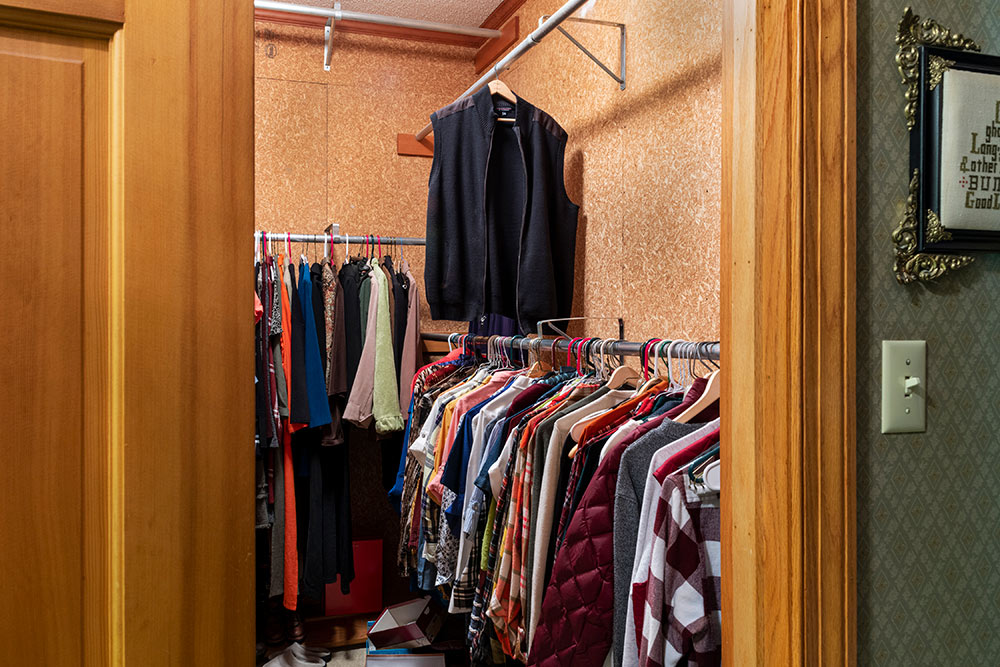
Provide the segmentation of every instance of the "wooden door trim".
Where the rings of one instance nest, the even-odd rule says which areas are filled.
[[[42,11],[0,4],[0,24],[17,28],[89,38],[108,39],[121,27],[120,21],[102,16],[85,16],[65,14],[48,11]]]
[[[125,57],[122,32],[114,33],[109,43],[110,77],[110,125],[109,129],[110,181],[108,208],[109,212],[109,325],[108,329],[110,386],[108,412],[109,425],[108,566],[110,589],[108,593],[108,651],[110,667],[122,667],[125,663],[125,484],[124,480],[125,440],[125,205],[126,186],[125,177],[124,106]]]
[[[855,127],[856,47],[855,0],[778,0],[766,4],[750,0],[727,0],[724,14],[722,284],[722,331],[724,368],[723,437],[730,446],[723,461],[723,577],[724,661],[728,665],[852,665],[856,663],[855,524]]]

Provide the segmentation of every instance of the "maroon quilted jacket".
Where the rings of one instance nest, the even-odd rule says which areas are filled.
[[[613,631],[613,573],[614,569],[613,528],[614,497],[620,462],[628,443],[620,443],[605,455],[584,494],[567,530],[564,541],[557,554],[550,580],[544,592],[540,618],[532,644],[527,664],[542,667],[601,667],[611,647]]]

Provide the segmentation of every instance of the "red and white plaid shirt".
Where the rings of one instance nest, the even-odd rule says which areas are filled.
[[[633,585],[634,617],[643,619],[641,626],[637,623],[640,665],[654,667],[684,664],[695,666],[721,665],[720,534],[720,513],[717,493],[700,494],[683,471],[667,476],[661,491],[654,523],[653,549],[647,581]]]

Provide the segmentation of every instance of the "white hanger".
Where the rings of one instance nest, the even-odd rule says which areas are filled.
[[[668,381],[668,392],[677,392],[684,389],[684,385],[674,378],[672,361],[673,357],[672,351],[675,347],[680,345],[683,341],[681,340],[673,340],[668,344],[667,353]]]
[[[717,493],[721,490],[721,463],[718,459],[708,464],[703,471],[703,478],[706,488]]]

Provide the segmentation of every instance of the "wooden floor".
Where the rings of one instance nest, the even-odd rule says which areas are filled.
[[[302,643],[307,646],[329,648],[334,650],[334,654],[328,664],[333,665],[364,665],[367,623],[376,619],[378,614],[361,616],[332,618],[328,617],[312,618],[304,620],[305,638]],[[279,646],[268,647],[267,655],[272,656],[288,645],[287,642]],[[259,658],[256,664],[261,665],[266,662],[267,658]]]
[[[306,645],[339,648],[364,645],[366,642],[367,622],[376,620],[378,614],[351,617],[325,618],[308,619],[305,621]]]

